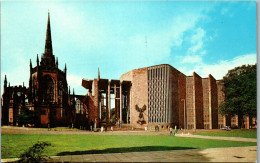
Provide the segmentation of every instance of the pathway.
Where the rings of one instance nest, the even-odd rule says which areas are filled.
[[[257,146],[251,146],[249,147],[239,147],[217,148],[200,149],[182,150],[163,151],[143,152],[119,153],[107,154],[94,154],[78,155],[56,156],[51,157],[47,162],[256,162],[257,156]],[[7,159],[2,160],[2,162],[6,162],[9,160]],[[12,159],[8,161],[13,161]]]
[[[234,137],[228,137],[212,136],[206,136],[198,135],[184,134],[186,135],[177,134],[177,136],[182,137],[189,137],[196,138],[211,139],[225,140],[234,141],[238,141],[253,142],[257,142],[257,139],[255,138],[250,138]]]

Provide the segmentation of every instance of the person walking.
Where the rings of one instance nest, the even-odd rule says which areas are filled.
[[[176,136],[178,131],[177,126],[175,124],[175,129],[174,136]]]

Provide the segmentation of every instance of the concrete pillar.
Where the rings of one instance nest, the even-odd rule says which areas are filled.
[[[126,95],[127,99],[126,105],[127,109],[127,124],[129,123],[129,119],[130,113],[129,115],[130,111],[129,113],[130,109],[129,103],[130,105],[130,100],[129,95],[130,97],[130,91],[129,93],[130,89],[128,89],[127,96]]]
[[[122,82],[120,82],[120,122],[122,122],[122,99],[123,101],[122,96]]]
[[[109,121],[109,112],[108,109],[109,111],[108,102],[108,90],[106,90],[106,123],[110,122]]]
[[[111,101],[110,88],[110,82],[108,82],[108,119],[110,122],[110,117],[111,117],[110,113],[111,107]]]

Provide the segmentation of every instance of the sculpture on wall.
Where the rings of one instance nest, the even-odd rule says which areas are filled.
[[[138,105],[136,105],[136,109],[139,113],[139,120],[136,122],[139,123],[141,125],[146,123],[144,119],[143,113],[144,114],[143,112],[146,110],[146,105],[145,105],[141,108],[138,107]]]

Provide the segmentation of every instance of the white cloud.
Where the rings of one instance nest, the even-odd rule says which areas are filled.
[[[208,65],[203,63],[198,65],[192,70],[186,71],[185,73],[186,75],[190,75],[193,73],[191,72],[196,72],[203,77],[208,77],[209,73],[210,74],[216,79],[222,79],[224,75],[225,76],[228,71],[229,70],[242,65],[247,64],[255,64],[256,62],[256,54],[245,54],[247,55],[243,55],[233,58],[235,59],[229,60],[221,60],[216,64]]]
[[[184,57],[182,61],[184,63],[198,63],[202,62],[202,57],[199,55],[191,55],[193,56],[188,55]]]
[[[192,35],[190,39],[191,47],[187,49],[186,56],[184,56],[181,62],[184,63],[201,63],[202,61],[202,56],[206,54],[206,50],[203,49],[204,42],[204,38],[206,34],[205,30],[200,27],[195,30],[195,34]]]
[[[71,90],[71,94],[74,87],[75,91],[75,94],[82,94],[82,95],[86,94],[87,90],[81,86],[82,82],[82,77],[76,76],[77,75],[68,74],[67,76],[68,86],[70,86]]]
[[[191,37],[191,43],[194,45],[192,46],[188,49],[188,53],[189,53],[193,54],[202,49],[203,45],[203,37],[204,37],[206,33],[203,29],[199,27],[199,28],[196,29],[196,33]]]
[[[221,14],[224,15],[230,10],[227,8],[222,8],[221,10]]]
[[[58,5],[53,4],[49,6],[42,6],[45,10],[50,7],[51,24],[55,24],[55,28],[52,28],[52,34],[54,40],[62,40],[66,37],[67,44],[71,45],[79,49],[83,49],[85,53],[91,52],[98,49],[100,50],[109,37],[106,35],[109,33],[101,22],[81,11],[79,11],[75,8],[71,7],[68,5],[62,5],[64,6]],[[64,47],[64,41],[63,44]]]
[[[122,54],[128,58],[127,63],[132,64],[128,62],[134,62],[134,65],[150,66],[150,65],[159,63],[159,61],[166,58],[170,56],[172,46],[173,47],[178,47],[182,45],[184,38],[184,33],[189,30],[193,28],[196,24],[200,17],[200,14],[185,14],[187,15],[178,16],[173,19],[171,24],[167,27],[162,28],[155,32],[140,35],[136,35],[127,39],[124,43],[123,50]],[[193,39],[196,40],[196,38]]]

